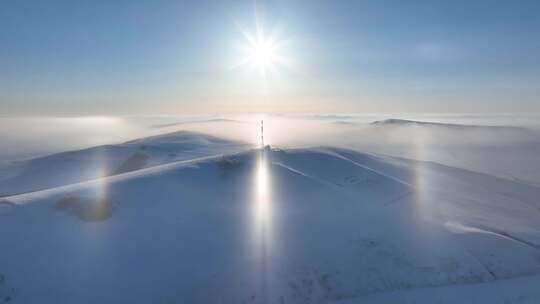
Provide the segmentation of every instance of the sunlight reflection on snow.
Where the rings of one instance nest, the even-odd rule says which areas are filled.
[[[273,209],[272,211],[272,204],[270,196],[270,186],[268,166],[264,153],[261,149],[261,153],[257,160],[255,179],[255,199],[253,209],[253,214],[255,234],[255,240],[259,248],[266,248],[268,244],[270,236]],[[264,255],[264,252],[260,253]]]
[[[253,237],[252,242],[255,266],[253,270],[256,275],[259,292],[265,297],[267,296],[270,271],[270,257],[275,249],[273,242],[273,225],[274,205],[271,198],[270,174],[265,150],[261,149],[257,159],[254,177],[255,188],[254,201],[252,207],[252,219],[253,223],[252,228]]]

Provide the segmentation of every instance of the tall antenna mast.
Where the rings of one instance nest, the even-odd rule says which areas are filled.
[[[264,149],[264,124],[262,119],[261,121],[261,144]]]

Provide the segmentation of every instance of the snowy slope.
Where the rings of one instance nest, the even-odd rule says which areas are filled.
[[[3,280],[0,284],[0,295],[15,303],[431,303],[539,303],[540,293],[536,287],[540,282],[540,189],[513,181],[433,163],[387,157],[328,147],[310,149],[266,150],[264,159],[257,149],[228,156],[171,163],[78,184],[5,198],[0,215],[0,270]]]
[[[333,145],[412,159],[437,162],[451,166],[485,173],[533,185],[540,186],[540,163],[537,158],[540,153],[540,131],[523,127],[499,125],[476,125],[441,123],[396,119],[388,119],[374,122],[367,125],[347,127]]]
[[[223,139],[200,133],[184,131],[171,133],[135,140],[120,144],[100,146],[82,150],[65,152],[17,163],[1,170],[0,181],[0,197],[10,195],[45,189],[84,181],[139,169],[180,160],[185,160],[203,156],[213,155],[236,152],[248,148],[247,144],[241,142]]]

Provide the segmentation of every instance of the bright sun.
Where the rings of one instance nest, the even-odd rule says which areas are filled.
[[[246,40],[242,48],[243,54],[240,63],[236,66],[244,66],[261,73],[265,77],[270,73],[276,71],[277,67],[284,65],[287,61],[283,55],[281,54],[283,45],[283,41],[278,40],[275,33],[268,35],[263,31],[262,26],[257,25],[255,34],[252,34],[245,30],[241,29],[244,37]]]
[[[248,57],[247,62],[252,66],[264,70],[270,69],[274,67],[274,65],[278,63],[279,59],[277,52],[277,46],[270,41],[266,41],[261,39],[256,39],[258,40],[252,42],[248,50]]]

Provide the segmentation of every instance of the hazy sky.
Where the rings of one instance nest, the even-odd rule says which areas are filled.
[[[19,0],[3,2],[0,9],[0,115],[136,114],[250,112],[419,112],[540,112],[540,1],[455,0],[367,1],[185,1],[129,0],[123,1]],[[263,39],[273,40],[281,59],[265,75],[252,67],[238,64],[245,60],[249,44],[243,33],[255,34],[257,21],[264,30]]]

